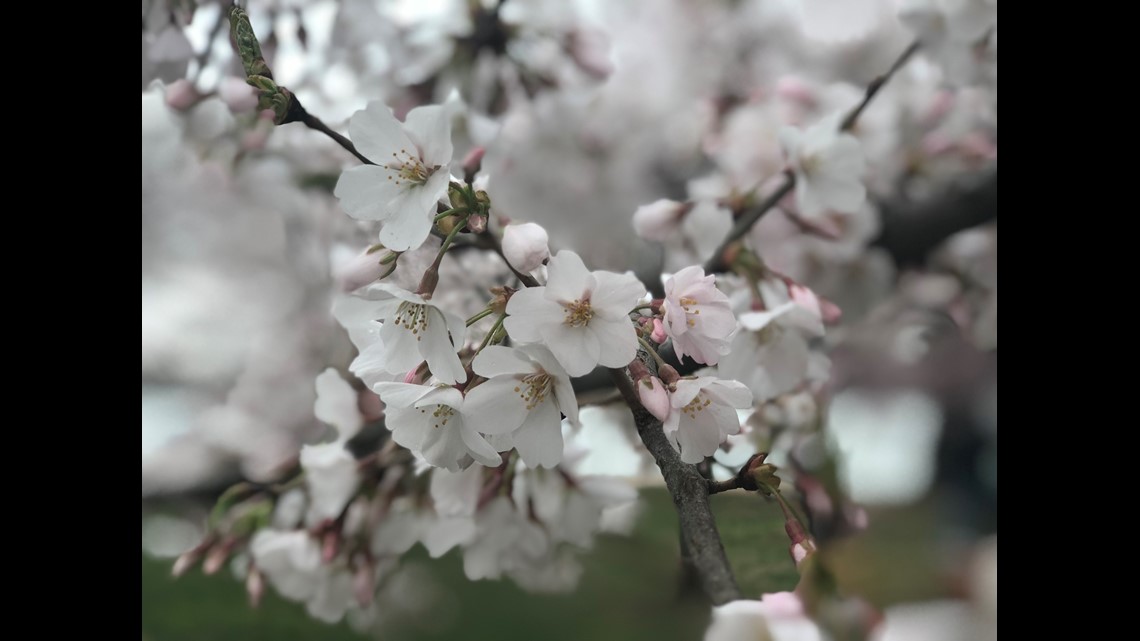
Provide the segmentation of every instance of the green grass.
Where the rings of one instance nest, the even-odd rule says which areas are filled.
[[[600,536],[594,551],[580,556],[585,569],[577,591],[568,595],[533,595],[524,592],[508,580],[469,582],[464,577],[458,551],[433,561],[418,547],[404,562],[421,566],[436,581],[440,604],[416,616],[395,618],[384,629],[382,638],[423,640],[468,639],[579,641],[586,639],[607,639],[668,641],[700,639],[709,617],[709,607],[698,598],[684,597],[678,591],[678,535],[672,503],[663,489],[643,491],[645,509],[632,537]],[[168,561],[156,561],[143,555],[143,641],[291,640],[316,639],[327,641],[367,639],[344,623],[331,627],[309,618],[301,605],[282,600],[269,588],[259,610],[248,607],[242,584],[224,571],[208,578],[196,570],[176,580],[170,577]],[[747,597],[759,598],[760,593],[791,589],[799,578],[787,552],[788,543],[778,507],[756,496],[736,493],[712,497],[718,524],[738,581]]]

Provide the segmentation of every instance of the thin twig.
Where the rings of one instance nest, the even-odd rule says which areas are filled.
[[[376,164],[360,153],[349,139],[333,130],[317,117],[305,111],[298,101],[295,106],[304,113],[298,120],[310,128],[325,134],[351,153],[364,164],[374,165]]]

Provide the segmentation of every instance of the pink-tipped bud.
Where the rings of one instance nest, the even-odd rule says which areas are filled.
[[[671,406],[669,394],[663,382],[655,376],[649,376],[638,380],[637,385],[638,395],[643,406],[655,417],[663,422],[667,420],[671,411]]]
[[[503,252],[507,260],[513,267],[521,272],[529,272],[539,267],[550,255],[548,243],[549,238],[545,229],[534,223],[511,224],[505,228],[502,243]]]
[[[375,589],[375,579],[373,565],[370,561],[365,560],[359,564],[353,576],[353,591],[359,605],[363,608],[367,608],[373,600]]]
[[[203,552],[200,546],[187,551],[178,557],[172,568],[172,576],[176,578],[182,575],[201,560]]]
[[[215,574],[224,564],[229,557],[234,542],[231,540],[225,540],[216,544],[210,548],[203,563],[203,572],[208,575]]]
[[[263,575],[258,571],[256,567],[251,565],[247,575],[245,585],[251,607],[256,608],[259,606],[265,590],[265,583]]]
[[[172,109],[179,111],[184,111],[195,105],[202,99],[202,95],[197,91],[191,82],[185,79],[180,79],[170,84],[167,88],[165,94],[165,100],[167,105]]]
[[[790,297],[794,303],[808,311],[817,318],[822,318],[822,312],[820,302],[818,298],[814,292],[808,288],[798,284],[791,284],[788,289]]]
[[[842,317],[842,310],[836,304],[825,298],[819,297],[819,304],[823,322],[830,325],[838,323]]]
[[[476,174],[480,171],[483,158],[485,154],[485,148],[481,146],[477,146],[472,149],[465,157],[462,164],[466,181],[472,183]]]
[[[385,256],[387,252],[377,251],[372,251],[373,248],[367,248],[355,257],[334,268],[334,278],[343,292],[350,292],[376,281],[387,268],[386,264],[381,266],[380,262]]]
[[[218,96],[229,108],[232,112],[239,113],[252,111],[258,106],[258,97],[257,90],[242,79],[232,76],[228,76],[222,80],[218,88]]]
[[[664,242],[676,231],[687,209],[683,203],[666,199],[660,199],[652,203],[641,206],[635,212],[633,216],[633,226],[636,234],[643,239],[659,242]]]
[[[404,378],[404,383],[409,384],[420,384],[421,382],[419,379],[419,369],[418,367],[409,371],[408,371]]]
[[[470,216],[467,221],[467,228],[469,232],[479,234],[487,230],[487,216],[478,214]]]
[[[660,344],[664,343],[667,338],[661,318],[654,318],[652,322],[653,324],[653,329],[650,337],[655,343]]]
[[[331,527],[324,532],[322,539],[322,547],[321,554],[322,562],[329,563],[335,558],[340,548],[340,533],[338,529]]]

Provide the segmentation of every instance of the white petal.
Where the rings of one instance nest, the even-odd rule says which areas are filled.
[[[451,384],[467,381],[467,375],[449,336],[445,318],[439,310],[433,307],[429,307],[425,310],[427,317],[427,325],[419,342],[419,351],[426,361],[433,375],[444,383]]]
[[[358,406],[357,393],[348,382],[343,379],[335,369],[329,367],[316,378],[317,399],[314,405],[314,414],[318,420],[336,427],[342,440],[347,440],[358,432],[363,422]]]
[[[598,271],[593,274],[596,282],[591,299],[591,305],[596,315],[609,320],[628,320],[628,313],[647,293],[643,284],[632,274],[621,274],[605,271]]]
[[[513,348],[497,345],[492,345],[484,348],[474,359],[472,363],[474,372],[481,376],[489,378],[512,374],[525,374],[535,371],[534,365],[524,352]]]
[[[585,327],[573,327],[563,324],[543,328],[545,343],[568,374],[573,377],[582,376],[588,373],[598,365],[600,347],[595,332],[591,331]]]
[[[558,401],[560,411],[564,414],[572,426],[577,427],[580,425],[578,407],[576,396],[569,378],[562,376],[555,376],[554,381],[554,391]]]
[[[379,240],[384,246],[394,251],[405,251],[418,248],[424,243],[430,233],[432,225],[432,212],[422,210],[419,206],[418,189],[410,189],[389,203],[393,210],[380,231]]]
[[[414,146],[405,133],[404,128],[394,115],[389,107],[380,101],[370,101],[364,110],[355,112],[349,121],[349,137],[359,152],[381,166],[390,161],[392,153]]]
[[[421,353],[419,334],[413,334],[411,330],[390,320],[382,325],[380,332],[380,337],[387,349],[384,364],[386,371],[396,374],[405,373],[419,365],[424,359]]]
[[[463,441],[466,445],[474,459],[481,464],[488,467],[494,467],[499,466],[502,462],[501,456],[495,450],[485,439],[473,430],[465,425],[461,424],[459,429]]]
[[[715,417],[707,408],[694,413],[694,418],[682,417],[677,437],[681,450],[681,460],[686,463],[698,463],[715,452],[720,443],[721,437],[720,430]]]
[[[627,317],[612,321],[599,318],[593,318],[587,328],[592,331],[599,345],[598,363],[608,367],[623,367],[629,364],[636,356],[638,343],[635,329]]]
[[[341,175],[334,190],[334,194],[340,201],[341,206],[348,215],[358,220],[379,221],[388,219],[390,211],[386,205],[402,190],[392,180],[388,180],[389,171],[373,165],[363,165],[345,170]]]
[[[503,323],[512,339],[522,342],[537,342],[542,340],[539,328],[543,326],[561,324],[565,318],[563,308],[556,302],[545,299],[545,287],[539,287],[520,290],[514,293],[508,302],[506,310],[509,315]]]
[[[420,450],[427,462],[436,467],[442,467],[455,472],[460,470],[459,461],[469,452],[462,434],[464,429],[461,419],[456,415],[450,418],[445,426],[442,422],[438,427],[433,424],[427,426]]]
[[[549,398],[529,413],[519,430],[513,436],[515,446],[524,462],[530,467],[553,467],[561,462],[563,453],[563,441],[560,415],[552,400]]]
[[[526,407],[527,403],[522,397],[521,392],[525,392],[522,381],[512,376],[499,376],[486,381],[467,392],[463,405],[464,423],[476,431],[485,434],[501,434],[510,433],[522,425],[529,412]]]
[[[428,166],[449,164],[452,158],[453,148],[451,137],[451,117],[442,105],[427,105],[418,107],[409,111],[405,118],[404,129],[422,153],[422,158]]]
[[[549,277],[544,294],[548,300],[557,301],[569,301],[580,300],[586,293],[594,288],[595,284],[594,278],[587,269],[578,254],[568,250],[562,250],[548,261],[548,269]]]
[[[755,312],[750,312],[740,315],[739,320],[740,324],[745,328],[752,331],[760,331],[770,323],[784,315],[792,312],[795,308],[795,304],[790,301],[770,310]]]
[[[411,408],[415,402],[433,389],[429,387],[405,383],[392,382],[376,384],[373,389],[388,408]]]
[[[474,539],[476,532],[474,519],[467,517],[451,517],[449,518],[441,518],[436,522],[427,526],[423,534],[422,541],[431,558],[438,558],[454,547],[467,544]]]

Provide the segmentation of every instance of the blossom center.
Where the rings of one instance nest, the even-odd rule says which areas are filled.
[[[552,386],[552,378],[544,371],[523,376],[521,380],[521,384],[515,387],[514,390],[526,404],[526,408],[528,411],[533,409],[545,402]]]
[[[594,315],[594,311],[588,298],[577,300],[571,303],[561,303],[565,309],[565,317],[564,324],[574,327],[587,326]]]
[[[395,325],[409,331],[415,336],[417,341],[421,341],[423,333],[425,333],[429,323],[428,315],[425,305],[407,302],[402,302],[398,309],[395,316],[392,321]]]
[[[679,299],[679,303],[686,316],[686,323],[689,328],[695,327],[696,320],[689,316],[700,315],[700,309],[693,309],[699,304],[696,300],[690,297],[682,297]]]
[[[406,149],[401,149],[398,153],[393,151],[392,155],[394,160],[383,166],[395,174],[389,174],[388,180],[395,180],[396,185],[406,184],[415,185],[423,185],[439,169],[438,165],[428,168],[420,157],[408,153]]]
[[[697,414],[702,411],[711,404],[711,400],[699,393],[696,397],[680,410],[691,419],[695,419]]]
[[[452,407],[445,405],[436,405],[435,409],[432,413],[433,425],[434,428],[439,428],[447,425],[448,421],[454,414],[454,410]],[[419,412],[426,414],[428,408],[421,408]]]

